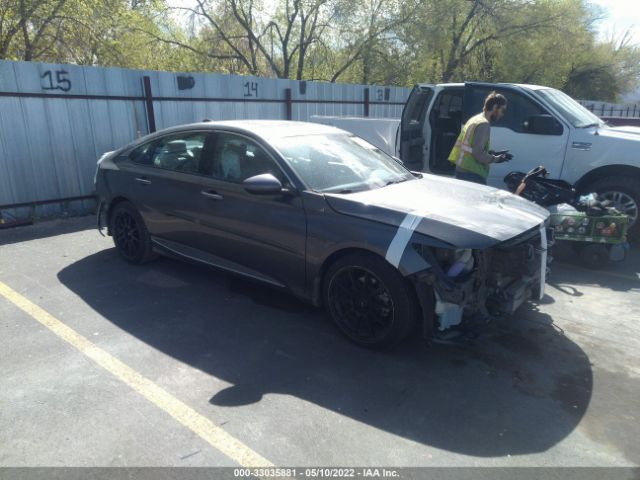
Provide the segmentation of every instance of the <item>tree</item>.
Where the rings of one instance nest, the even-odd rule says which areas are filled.
[[[258,0],[196,0],[195,7],[175,7],[190,14],[195,26],[190,42],[165,37],[157,37],[167,43],[183,47],[208,60],[222,61],[228,70],[238,70],[255,75],[274,75],[281,78],[291,78],[302,79],[309,50],[322,34],[332,17],[330,0],[285,0],[269,10]]]
[[[572,63],[565,80],[561,88],[573,97],[585,99],[593,99],[614,102],[623,94],[633,90],[637,87],[640,76],[640,48],[631,44],[628,31],[619,39],[613,37],[604,42],[592,45],[590,49]]]
[[[55,41],[55,33],[60,31],[60,25],[64,11],[66,0],[5,0],[0,5],[0,58],[7,58],[25,60],[33,60],[48,50]]]
[[[369,0],[361,3],[347,1],[340,3],[338,20],[332,28],[332,34],[322,41],[323,46],[334,55],[328,55],[332,64],[330,81],[334,82],[340,79],[370,83],[374,75],[386,76],[379,70],[381,58],[393,72],[395,64],[390,54],[397,59],[401,54],[402,47],[397,36],[398,29],[412,19],[423,0],[398,1],[394,0]]]
[[[562,18],[560,13],[551,7],[555,3],[546,1],[498,0],[432,0],[424,4],[419,17],[427,21],[410,24],[404,33],[403,39],[406,44],[416,46],[415,61],[421,63],[415,68],[427,76],[429,80],[446,82],[466,79],[468,73],[481,74],[491,74],[491,53],[494,47],[508,44],[521,38],[528,38],[552,30]],[[479,68],[469,73],[469,67],[475,64]]]
[[[141,32],[171,31],[172,22],[163,21],[159,12],[164,9],[164,3],[158,0],[135,1],[131,3],[125,0],[3,0],[0,4],[0,58],[17,60],[38,61],[92,65],[113,65],[143,68],[169,68],[179,62],[179,56],[167,49],[160,55],[150,36]]]
[[[195,7],[175,7],[179,10],[188,12],[197,21],[190,40],[186,42],[164,37],[163,41],[189,50],[205,59],[220,61],[226,71],[237,70],[252,74],[272,75],[282,78],[306,79],[310,78],[334,81],[343,76],[359,62],[363,81],[367,82],[377,62],[373,53],[389,52],[395,29],[403,22],[409,21],[416,8],[408,7],[423,0],[400,1],[396,0],[370,0],[365,4],[349,0],[284,0],[270,9],[257,0],[196,0]]]

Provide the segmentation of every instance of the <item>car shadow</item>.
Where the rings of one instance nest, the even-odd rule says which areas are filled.
[[[86,215],[62,218],[46,218],[34,223],[26,223],[25,226],[18,226],[4,229],[0,229],[0,246],[57,236],[96,228],[96,219],[95,215]]]
[[[616,291],[624,292],[640,288],[640,252],[639,248],[633,248],[627,252],[626,260],[619,262],[612,262],[600,269],[595,269],[584,266],[582,260],[571,248],[570,242],[557,242],[553,251],[554,260],[551,266],[551,272],[548,278],[547,282],[562,291],[573,296],[580,296],[584,294],[575,286],[597,286]]]
[[[109,248],[80,260],[59,271],[58,279],[107,320],[161,352],[233,385],[219,392],[211,392],[210,403],[227,409],[260,401],[264,395],[274,393],[291,395],[374,427],[426,445],[468,455],[488,457],[544,452],[571,433],[584,415],[591,398],[593,382],[590,360],[577,344],[571,341],[550,317],[532,305],[522,308],[512,320],[487,325],[478,338],[468,344],[427,346],[417,335],[392,352],[372,352],[350,344],[327,320],[324,313],[280,291],[203,267],[165,258],[138,268],[119,261],[115,250]]]

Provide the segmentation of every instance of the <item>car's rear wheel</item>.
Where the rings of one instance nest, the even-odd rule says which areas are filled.
[[[140,214],[130,202],[124,201],[116,204],[110,215],[110,229],[117,251],[124,260],[130,263],[139,264],[151,260],[156,257],[152,249],[150,236]]]
[[[384,260],[372,254],[356,253],[339,258],[328,270],[325,276],[323,298],[329,314],[340,330],[354,343],[368,348],[379,349],[392,347],[405,338],[415,323],[419,310],[419,306],[412,285],[401,276],[399,272]]]

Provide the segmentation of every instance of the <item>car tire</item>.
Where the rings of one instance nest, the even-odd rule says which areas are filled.
[[[142,217],[134,205],[127,201],[123,201],[115,205],[110,213],[109,230],[112,236],[116,248],[120,256],[126,261],[133,264],[141,264],[147,262],[156,258],[157,256],[152,249],[151,238]]]
[[[640,181],[634,178],[618,176],[607,176],[590,184],[587,188],[582,190],[584,193],[595,192],[603,199],[612,200],[614,204],[622,213],[627,213],[630,217],[630,224],[628,232],[628,238],[636,240],[640,239],[640,220],[638,216],[640,209]]]
[[[413,286],[396,269],[383,259],[375,255],[362,252],[351,254],[341,257],[331,265],[324,276],[323,289],[323,301],[328,314],[340,330],[353,342],[363,347],[374,349],[384,349],[393,347],[402,341],[410,332],[416,323],[419,313],[419,306]]]

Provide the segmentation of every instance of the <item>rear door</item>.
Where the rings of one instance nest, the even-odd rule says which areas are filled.
[[[428,107],[432,99],[434,90],[433,85],[419,84],[414,86],[406,103],[403,110],[400,128],[400,158],[408,169],[415,171],[422,171],[428,162],[425,161],[427,151],[428,143],[425,138],[425,122],[427,118]]]
[[[208,132],[186,131],[161,137],[139,146],[117,159],[119,175],[111,177],[112,190],[132,201],[140,212],[150,233],[155,236],[170,237],[178,232],[189,235],[196,226],[192,223],[194,218],[189,196],[184,194],[190,188],[198,168],[199,157],[204,147]]]
[[[198,170],[202,154],[210,132],[186,131],[161,137],[130,152],[127,159],[120,165],[121,171],[126,172],[125,181],[126,196],[132,200],[143,216],[147,229],[152,236],[187,244],[194,242],[198,235],[197,210],[195,200],[198,200],[200,176]]]
[[[559,179],[568,139],[568,128],[561,120],[554,116],[561,127],[558,134],[536,134],[528,131],[528,120],[531,115],[550,114],[535,97],[530,90],[516,86],[469,82],[465,84],[465,90],[463,102],[463,122],[467,121],[470,117],[482,111],[485,98],[493,91],[504,94],[508,101],[506,114],[501,120],[491,124],[491,149],[496,151],[503,150],[510,150],[514,157],[511,161],[500,164],[491,164],[490,173],[486,183],[497,188],[506,188],[503,179],[506,174],[512,171],[521,171],[526,172],[539,165],[544,165],[550,173],[550,177]]]

